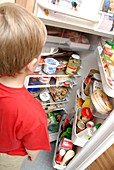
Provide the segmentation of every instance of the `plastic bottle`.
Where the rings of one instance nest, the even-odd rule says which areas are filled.
[[[60,142],[62,138],[65,137],[68,139],[71,139],[72,128],[70,127],[68,127],[65,132],[62,133],[60,137]]]

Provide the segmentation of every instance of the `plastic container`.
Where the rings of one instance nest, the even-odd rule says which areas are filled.
[[[44,84],[49,83],[51,78],[49,77],[43,76],[39,78],[39,81]]]
[[[93,104],[95,108],[99,113],[99,114],[103,114],[110,113],[110,112],[113,108],[113,107],[110,101],[109,100],[108,96],[104,93],[105,92],[100,89],[96,89],[91,95],[91,99]]]
[[[45,102],[49,100],[50,98],[50,94],[49,96],[48,92],[42,92],[44,93],[40,93],[40,99]]]
[[[46,57],[44,66],[43,71],[47,74],[54,74],[58,65],[59,65],[59,62],[56,60],[52,58],[47,58]]]

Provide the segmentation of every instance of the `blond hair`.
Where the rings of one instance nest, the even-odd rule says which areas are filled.
[[[39,19],[22,7],[16,4],[10,3],[2,3],[4,4],[0,4],[0,76],[13,76],[21,70],[29,63],[31,62],[33,58],[37,58],[40,54],[45,43],[47,35],[46,29],[44,25],[40,19]]]

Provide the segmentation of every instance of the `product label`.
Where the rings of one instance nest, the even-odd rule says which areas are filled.
[[[76,73],[77,69],[78,68],[74,68],[67,66],[66,73],[71,74],[72,75]]]

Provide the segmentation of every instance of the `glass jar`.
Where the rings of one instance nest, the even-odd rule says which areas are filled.
[[[77,73],[80,67],[81,63],[80,56],[76,54],[72,54],[72,55],[69,59],[69,60],[65,73],[72,76],[73,75]]]

